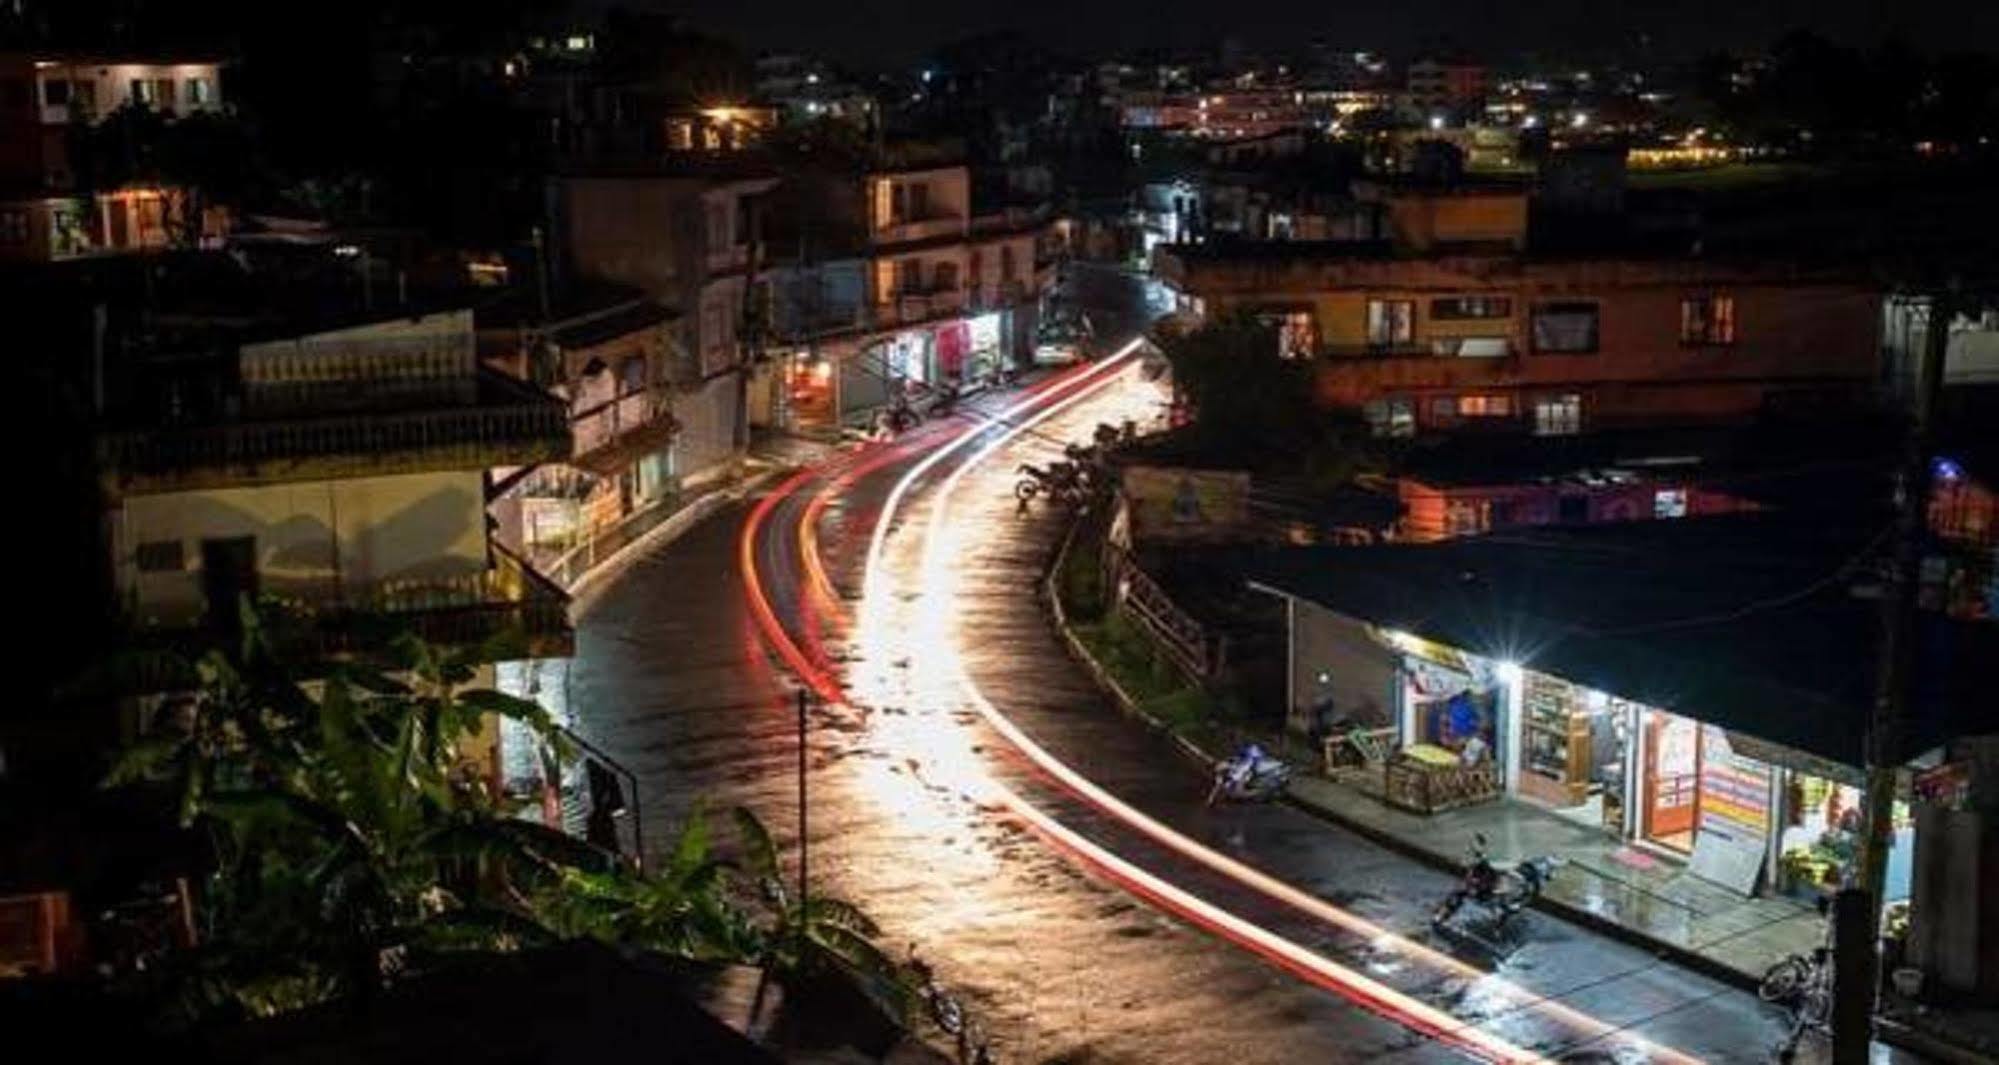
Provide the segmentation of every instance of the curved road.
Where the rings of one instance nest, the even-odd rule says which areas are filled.
[[[1130,369],[1100,375],[1102,387],[1056,382],[1035,407],[981,430],[977,419],[1018,399],[986,396],[953,421],[799,475],[761,501],[710,520],[626,573],[580,620],[572,696],[580,730],[639,772],[646,810],[679,813],[698,803],[756,807],[782,836],[795,821],[792,691],[772,634],[830,694],[850,697],[818,713],[812,740],[812,838],[815,881],[868,905],[895,943],[916,942],[993,1031],[1002,1061],[1252,1062],[1551,1056],[1563,1060],[1762,1060],[1781,1035],[1781,1020],[1749,997],[1536,913],[1507,942],[1431,940],[1425,910],[1449,885],[1443,877],[1283,806],[1212,811],[1200,806],[1201,781],[1158,736],[1111,711],[1059,645],[1030,589],[1062,526],[1052,514],[1015,515],[1011,471],[1022,461],[1040,462],[1099,422],[1150,416],[1160,397]],[[1115,798],[1081,794],[1029,760],[977,710],[980,704]],[[1287,948],[1229,933],[1215,911],[1263,931]],[[1026,419],[1073,394],[1076,405],[1002,440]],[[1163,899],[1132,877],[1154,877],[1187,896]],[[1351,974],[1356,983],[1325,991],[1325,970]],[[1368,1009],[1355,1004],[1353,987],[1384,992]],[[1291,947],[1332,968],[1303,970]],[[971,442],[933,460],[968,430]]]

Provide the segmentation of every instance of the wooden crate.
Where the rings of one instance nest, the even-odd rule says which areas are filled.
[[[1384,798],[1393,805],[1416,812],[1428,814],[1493,800],[1501,793],[1496,765],[1489,761],[1475,766],[1434,766],[1407,759],[1394,759],[1385,766]]]

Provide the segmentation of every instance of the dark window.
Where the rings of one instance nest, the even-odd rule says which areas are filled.
[[[136,547],[136,561],[140,572],[180,572],[185,569],[183,545],[181,540],[143,542]]]
[[[43,102],[49,106],[65,106],[69,103],[71,94],[69,81],[62,79],[54,79],[43,84]]]
[[[1599,305],[1593,302],[1555,302],[1536,306],[1533,313],[1532,328],[1534,351],[1546,353],[1595,353],[1599,348]]]
[[[908,196],[908,219],[912,221],[920,221],[929,217],[928,198],[928,188],[926,184],[910,184]]]
[[[1003,283],[1009,283],[1015,279],[1016,267],[1014,252],[1012,245],[1004,243],[1001,247],[1001,279]]]
[[[934,271],[935,287],[936,291],[955,291],[958,287],[958,267],[956,263],[948,261],[942,261],[936,264]]]
[[[1557,516],[1559,522],[1566,524],[1579,524],[1587,522],[1589,517],[1589,498],[1584,495],[1564,495],[1559,499]]]
[[[1457,397],[1445,396],[1433,398],[1430,402],[1430,411],[1431,419],[1436,422],[1450,422],[1456,420],[1458,413]]]
[[[621,391],[626,394],[635,393],[644,390],[646,375],[646,360],[642,357],[629,357],[620,364],[619,374]]]
[[[1505,297],[1468,296],[1431,300],[1430,313],[1432,318],[1446,320],[1506,318],[1511,315],[1511,300]]]
[[[897,261],[897,290],[903,293],[913,293],[919,291],[921,286],[921,260],[911,258]]]
[[[1732,345],[1736,340],[1736,316],[1734,300],[1731,296],[1705,295],[1683,299],[1681,305],[1680,343],[1687,346]]]
[[[0,244],[13,245],[21,245],[28,243],[29,229],[28,213],[21,210],[0,210]]]

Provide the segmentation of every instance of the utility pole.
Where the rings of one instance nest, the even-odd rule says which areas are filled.
[[[1836,954],[1838,968],[1833,1038],[1836,1062],[1866,1061],[1868,1027],[1879,982],[1879,929],[1887,856],[1892,840],[1893,811],[1915,644],[1923,548],[1931,483],[1936,414],[1942,388],[1951,321],[1955,313],[1957,286],[1955,279],[1931,298],[1924,345],[1917,364],[1918,383],[1897,481],[1893,552],[1884,602],[1881,649],[1875,698],[1866,734],[1863,821],[1854,888],[1864,895],[1858,904],[1836,908],[1839,919],[1863,922],[1863,928],[1840,937],[1841,942],[1860,945],[1859,958]]]

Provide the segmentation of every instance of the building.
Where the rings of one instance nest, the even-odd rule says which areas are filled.
[[[636,290],[613,285],[574,285],[553,303],[545,324],[525,292],[477,310],[482,361],[517,378],[542,385],[568,405],[572,449],[566,461],[502,472],[496,480],[493,508],[501,541],[565,586],[595,562],[657,522],[681,494],[677,471],[685,457],[678,453],[677,385],[698,382],[693,363],[678,342],[676,314]]]
[[[1382,191],[1390,241],[1177,246],[1156,255],[1163,275],[1207,314],[1252,313],[1281,326],[1287,353],[1313,358],[1318,399],[1329,408],[1361,411],[1381,435],[1505,431],[1558,436],[1615,427],[1746,421],[1769,409],[1850,405],[1871,396],[1881,374],[1877,329],[1882,301],[1876,287],[1850,274],[1788,262],[1667,255],[1538,253],[1527,248],[1525,191],[1473,186],[1435,192],[1390,186]]]
[[[1645,522],[1422,545],[1294,550],[1249,565],[1252,585],[1285,598],[1289,622],[1289,704],[1293,728],[1322,730],[1335,720],[1382,730],[1396,749],[1422,745],[1451,752],[1451,761],[1485,767],[1497,795],[1545,808],[1737,892],[1818,892],[1843,876],[1841,839],[1852,842],[1844,811],[1855,809],[1877,652],[1880,603],[1858,592],[1874,579],[1862,564],[1878,526],[1756,514],[1677,522]],[[1928,766],[1955,739],[1999,730],[1981,672],[1999,651],[1999,628],[1925,613],[1919,627],[1920,676],[1902,759]],[[1898,803],[1887,899],[1909,898],[1913,876],[1912,814]]]
[[[451,647],[477,647],[504,633],[523,637],[519,652],[537,658],[567,656],[571,645],[566,595],[488,535],[490,470],[559,461],[569,455],[569,429],[561,406],[545,394],[477,365],[470,310],[363,312],[314,321],[246,307],[250,319],[213,317],[125,369],[112,389],[99,454],[115,589],[136,642],[193,647],[235,628],[242,602],[261,603],[284,647],[306,666],[345,656],[383,652],[389,638],[402,631]]]
[[[1407,70],[1407,91],[1410,108],[1421,121],[1433,116],[1457,116],[1482,110],[1487,89],[1487,71],[1483,65],[1462,57],[1424,57],[1411,62]]]
[[[186,189],[152,184],[79,191],[78,161],[70,155],[74,124],[93,125],[123,106],[142,106],[174,118],[223,111],[218,62],[213,60],[8,53],[0,56],[0,260],[46,262],[90,255],[193,246],[219,238],[227,228],[227,214]]]
[[[744,380],[761,338],[752,293],[763,293],[764,253],[757,234],[757,202],[779,183],[752,159],[716,161],[669,159],[657,163],[583,168],[557,179],[553,191],[564,276],[627,285],[673,313],[672,339],[686,355],[672,407],[676,428],[672,477],[685,488],[733,474],[747,440],[744,413]]]
[[[770,356],[751,385],[751,414],[756,424],[822,433],[864,424],[899,395],[919,398],[948,382],[975,389],[1032,360],[1041,297],[1054,279],[1050,245],[1055,239],[1045,201],[1012,193],[999,174],[989,181],[946,153],[906,147],[879,157],[859,169],[809,179],[792,216],[773,221],[786,231],[771,238],[774,257],[786,248],[809,247],[809,252],[778,262],[767,277],[772,300]]]

